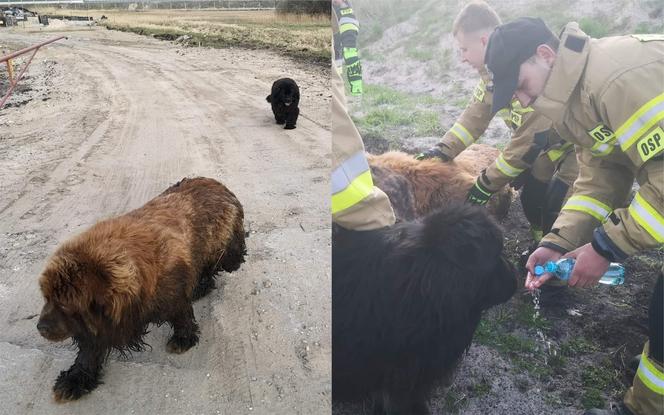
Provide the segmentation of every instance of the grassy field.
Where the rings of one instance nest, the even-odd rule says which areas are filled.
[[[330,63],[330,45],[331,33],[329,17],[317,15],[280,14],[270,10],[265,11],[183,10],[172,10],[162,9],[134,11],[122,10],[91,10],[87,11],[50,8],[39,8],[38,12],[51,15],[90,15],[97,20],[103,15],[108,18],[99,23],[110,29],[125,31],[171,40],[183,35],[190,35],[189,44],[195,46],[226,47],[232,46],[273,50],[296,58],[310,60],[325,64]]]
[[[407,2],[396,0],[354,0],[353,5],[361,25],[359,41],[360,56],[365,68],[365,93],[361,100],[354,100],[350,106],[350,112],[364,138],[383,137],[391,149],[399,149],[400,142],[423,136],[442,135],[456,119],[445,114],[448,109],[462,110],[469,102],[468,84],[459,82],[467,78],[477,78],[476,72],[458,66],[458,51],[452,43],[450,33],[453,20],[462,4],[452,0],[414,0]],[[586,33],[595,38],[630,33],[664,33],[664,0],[638,0],[634,2],[623,0],[612,0],[606,7],[592,6],[590,1],[556,0],[553,7],[543,0],[500,2],[488,0],[505,22],[520,16],[539,16],[557,33],[567,22],[576,21]],[[410,83],[423,81],[412,77],[413,68],[419,68],[435,92],[412,92]],[[388,103],[382,100],[388,94],[394,99]],[[395,80],[395,74],[402,74],[403,81]]]

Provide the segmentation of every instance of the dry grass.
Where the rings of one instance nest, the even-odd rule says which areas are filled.
[[[330,49],[331,33],[330,22],[327,16],[287,14],[280,14],[270,10],[255,11],[193,10],[178,10],[158,9],[137,11],[119,10],[71,10],[55,8],[39,8],[39,13],[53,15],[90,15],[97,19],[104,15],[109,19],[101,23],[110,29],[126,31],[168,39],[187,34],[192,36],[191,45],[218,47],[226,47],[233,46],[274,50],[298,58],[308,59],[327,64],[330,60]]]

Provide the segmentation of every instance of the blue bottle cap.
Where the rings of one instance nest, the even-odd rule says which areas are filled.
[[[534,268],[535,277],[536,276],[541,276],[544,272],[544,267],[540,265],[536,265]]]

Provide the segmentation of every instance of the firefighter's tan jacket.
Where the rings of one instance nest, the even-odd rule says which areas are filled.
[[[561,136],[575,144],[579,163],[579,176],[575,183],[572,197],[566,203],[553,227],[552,232],[543,238],[541,245],[572,250],[592,240],[594,246],[599,232],[619,261],[639,251],[664,244],[664,158],[664,35],[638,35],[591,39],[579,29],[577,23],[569,23],[564,30],[555,62],[542,94],[533,105],[535,110],[553,120],[554,126]],[[635,178],[640,186],[631,203],[626,205]]]
[[[337,72],[333,70],[332,79],[333,96],[332,101],[332,173],[331,177],[332,195],[331,208],[334,222],[348,229],[357,230],[371,230],[395,224],[395,217],[389,200],[386,194],[374,186],[368,164],[365,155],[365,150],[361,137],[346,110],[344,90],[341,78]]]
[[[524,108],[515,99],[508,108],[504,108],[496,114],[502,118],[512,133],[511,139],[494,163],[490,165],[479,179],[485,187],[493,193],[506,185],[524,171],[532,167],[536,160],[541,164],[550,164],[538,167],[551,175],[554,169],[551,164],[555,164],[560,158],[573,150],[572,145],[563,141],[553,130],[551,121],[534,112],[532,108]],[[474,90],[471,101],[460,117],[443,137],[438,146],[445,155],[452,159],[477,140],[486,130],[493,117],[491,111],[492,93],[487,87],[490,76],[483,70],[480,74],[481,81]]]

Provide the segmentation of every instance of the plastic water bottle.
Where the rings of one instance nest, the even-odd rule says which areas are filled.
[[[575,264],[575,260],[572,258],[566,258],[556,261],[548,261],[543,265],[536,265],[534,269],[535,275],[537,278],[545,273],[550,273],[562,280],[568,281],[572,274],[572,270]],[[620,263],[609,263],[609,268],[599,281],[599,283],[609,285],[620,285],[624,283],[625,273],[625,269]]]

